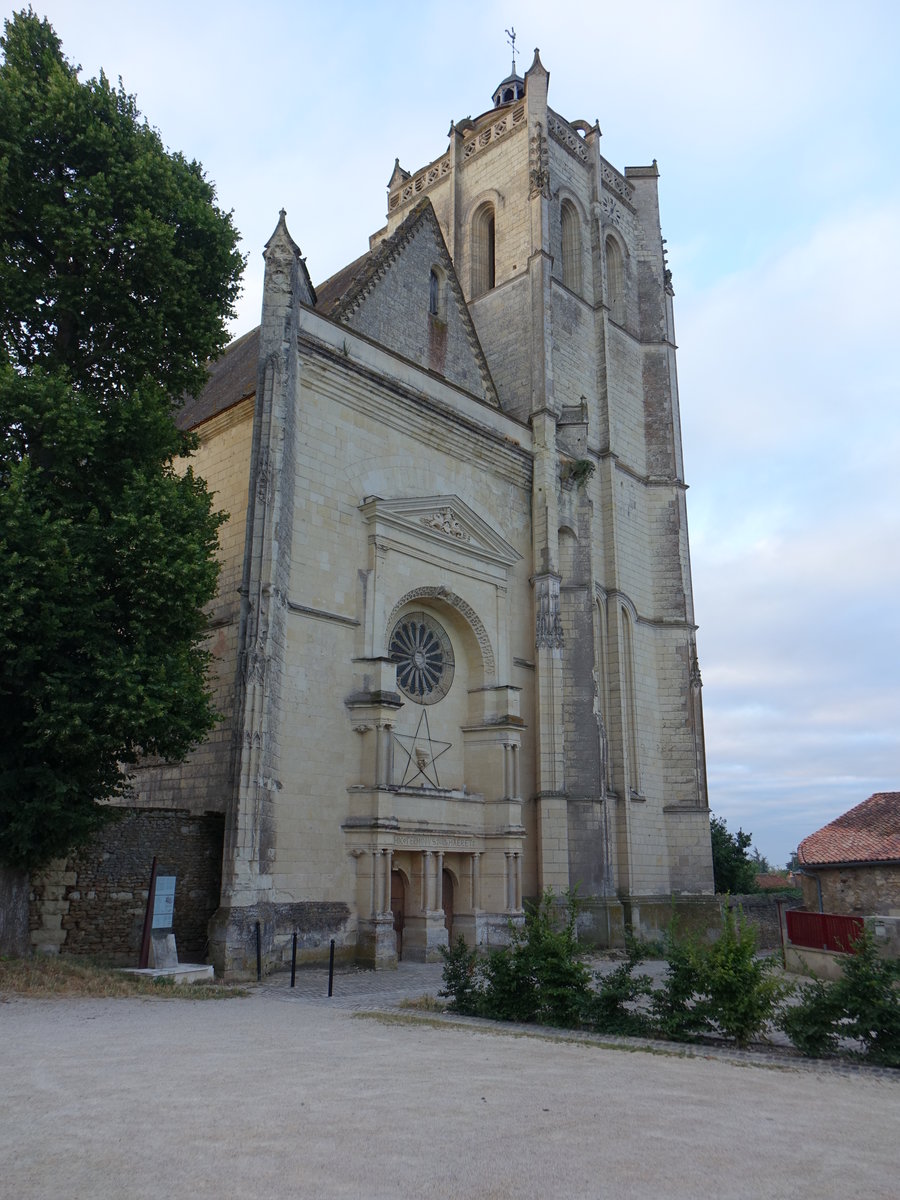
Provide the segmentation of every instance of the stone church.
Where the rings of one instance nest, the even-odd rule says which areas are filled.
[[[137,772],[135,807],[196,817],[224,813],[221,889],[208,931],[211,960],[233,977],[255,968],[257,921],[266,963],[282,961],[294,930],[307,959],[326,954],[333,937],[341,954],[378,966],[436,957],[451,936],[484,946],[502,942],[530,896],[578,887],[583,935],[601,945],[662,928],[675,905],[705,912],[713,891],[701,700],[690,574],[670,280],[660,231],[656,164],[618,170],[602,156],[598,124],[565,118],[548,106],[548,73],[536,52],[530,69],[502,80],[487,112],[451,125],[447,148],[414,172],[395,164],[388,186],[387,219],[363,255],[316,288],[282,214],[266,248],[261,326],[233,344],[211,370],[208,386],[179,418],[201,438],[195,465],[231,516],[221,540],[222,576],[210,633],[222,725],[185,766],[146,766]]]

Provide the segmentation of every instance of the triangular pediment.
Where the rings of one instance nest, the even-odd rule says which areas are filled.
[[[392,530],[419,541],[496,564],[512,567],[522,556],[490,525],[456,495],[439,496],[385,499],[378,497],[367,497],[360,508],[368,522],[375,525],[380,534]]]
[[[380,243],[362,262],[351,283],[328,315],[494,406],[500,407],[496,389],[437,219],[429,199],[422,199],[391,237]],[[432,271],[436,278],[438,296],[432,294]]]

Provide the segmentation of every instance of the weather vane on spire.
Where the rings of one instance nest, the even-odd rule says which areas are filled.
[[[508,40],[512,48],[512,74],[515,75],[516,71],[516,54],[515,50],[516,34],[514,27],[505,31]]]

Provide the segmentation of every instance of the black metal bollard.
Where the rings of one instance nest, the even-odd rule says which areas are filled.
[[[297,943],[297,931],[293,931],[292,940],[291,980],[290,985],[291,989],[295,987],[296,967]]]
[[[335,949],[335,940],[331,938],[330,945],[329,968],[328,995],[330,999],[333,995],[334,957]]]
[[[257,982],[261,981],[262,971],[261,942],[261,926],[258,920],[255,925],[256,939],[256,958]]]

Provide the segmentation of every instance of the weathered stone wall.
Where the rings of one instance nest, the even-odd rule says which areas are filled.
[[[900,864],[837,867],[817,871],[815,876],[801,875],[804,904],[811,911],[819,911],[819,895],[816,878],[821,882],[822,911],[838,914],[900,916]]]
[[[245,907],[219,910],[212,925],[230,926],[227,955],[214,964],[218,973],[231,980],[252,979],[256,973],[256,926],[259,926],[262,971],[267,973],[291,962],[293,934],[297,934],[297,961],[302,964],[328,962],[331,939],[336,941],[336,960],[349,961],[356,957],[354,947],[348,943],[347,926],[350,916],[350,909],[344,902],[302,901],[294,903],[263,903]],[[224,936],[216,937],[214,930],[213,947],[226,944]]]
[[[741,896],[686,896],[647,898],[623,904],[618,900],[603,900],[595,896],[582,903],[578,921],[579,937],[587,944],[604,948],[622,944],[625,929],[630,927],[634,935],[651,942],[661,941],[675,917],[680,933],[708,941],[716,940],[721,930],[723,910],[726,906],[742,912],[746,922],[756,929],[759,950],[768,951],[780,949],[781,943],[777,898],[771,895],[754,894]]]
[[[139,953],[152,860],[157,856],[159,874],[176,874],[174,929],[180,961],[205,961],[207,949],[207,923],[219,905],[223,831],[223,818],[217,814],[194,815],[184,811],[130,810],[67,860],[60,860],[32,876],[30,899],[31,944],[38,952],[96,956],[125,964],[135,964]]]
[[[772,950],[781,948],[781,939],[778,900],[775,896],[763,894],[750,894],[746,895],[731,895],[719,897],[723,905],[742,912],[746,922],[756,929],[758,937],[758,946],[760,950]]]

